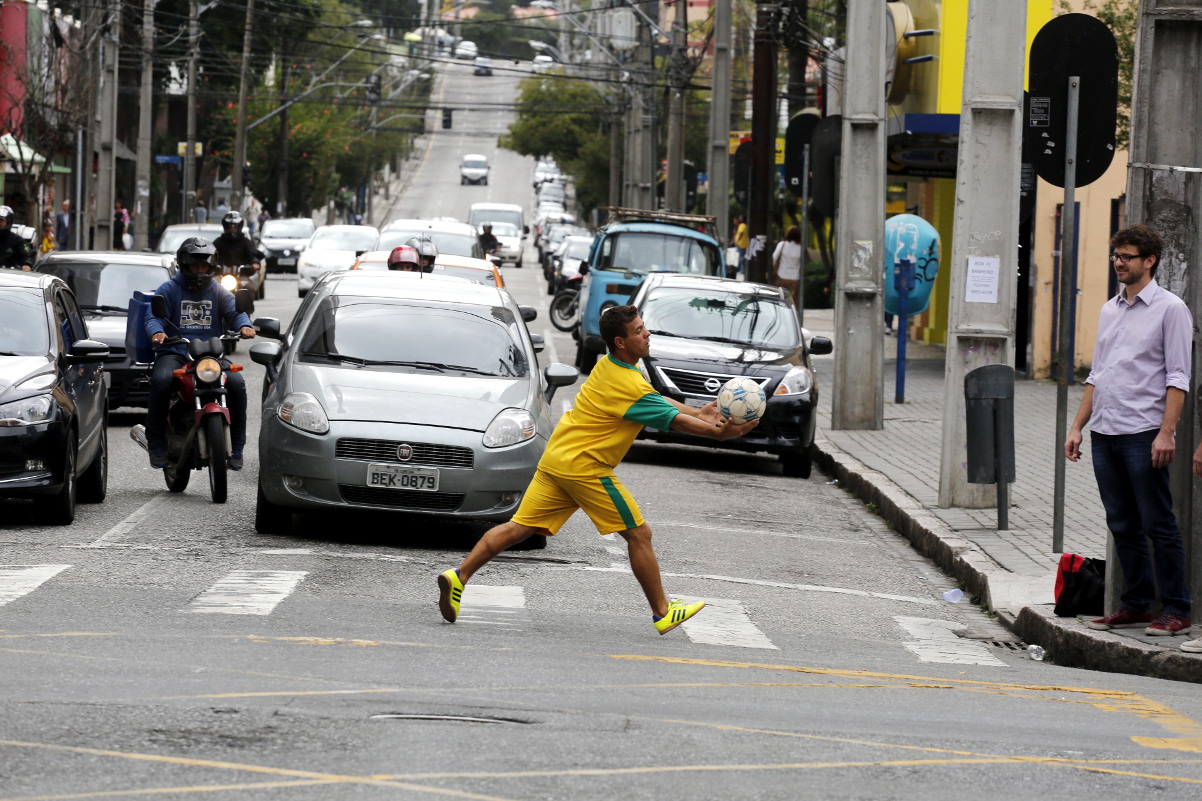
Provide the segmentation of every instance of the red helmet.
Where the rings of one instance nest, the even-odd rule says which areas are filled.
[[[402,245],[393,249],[388,258],[387,262],[389,270],[395,270],[421,272],[422,268],[419,254],[415,248],[407,245]]]

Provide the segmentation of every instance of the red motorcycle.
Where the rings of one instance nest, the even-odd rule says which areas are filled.
[[[229,372],[240,372],[244,367],[239,364],[223,364],[222,358],[227,341],[240,339],[238,333],[228,333],[205,341],[174,337],[164,340],[165,346],[186,342],[190,360],[174,371],[176,379],[167,414],[167,441],[166,452],[170,463],[162,470],[169,490],[177,493],[186,490],[192,470],[208,469],[212,502],[223,503],[227,500],[227,459],[232,450],[230,411],[226,402],[226,377]],[[149,450],[144,427],[139,424],[131,428],[131,438],[145,450]]]

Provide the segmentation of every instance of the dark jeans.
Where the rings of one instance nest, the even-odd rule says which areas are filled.
[[[166,445],[166,417],[174,380],[173,371],[187,362],[186,357],[173,353],[162,353],[155,358],[148,398],[148,409],[145,427],[148,444],[151,449],[164,449]],[[234,451],[242,451],[246,441],[247,396],[244,379],[240,373],[231,372],[226,374],[226,402],[230,411],[232,447]]]
[[[1151,448],[1157,429],[1134,434],[1114,435],[1090,433],[1093,466],[1109,528],[1113,536],[1126,587],[1121,597],[1121,608],[1138,613],[1147,611],[1155,603],[1157,583],[1164,612],[1190,617],[1191,602],[1187,579],[1183,539],[1173,512],[1168,467],[1154,468],[1151,461]],[[1149,555],[1148,540],[1154,545],[1154,555]]]

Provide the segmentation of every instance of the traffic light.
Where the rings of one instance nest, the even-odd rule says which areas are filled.
[[[442,129],[452,129],[452,109],[448,108],[443,108],[442,125]]]
[[[367,76],[366,83],[366,100],[368,104],[374,105],[379,103],[381,99],[381,77],[377,74],[372,74]]]

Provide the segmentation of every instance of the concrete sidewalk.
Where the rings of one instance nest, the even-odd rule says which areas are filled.
[[[1049,660],[1059,664],[1202,683],[1202,655],[1180,651],[1180,643],[1202,635],[1202,620],[1189,637],[1148,637],[1141,630],[1093,631],[1076,618],[1057,618],[1053,612],[1053,587],[1059,555],[1052,552],[1055,463],[1063,451],[1056,441],[1056,382],[1018,380],[1015,392],[1016,482],[1010,486],[1009,531],[997,531],[997,509],[940,508],[938,498],[944,401],[944,347],[907,342],[904,404],[895,403],[897,338],[886,337],[884,428],[878,431],[832,431],[830,424],[834,356],[814,358],[821,393],[816,444],[818,466],[866,503],[950,575],[1024,641],[1045,647]],[[1080,462],[1066,464],[1064,551],[1105,559],[1108,534],[1086,443]],[[810,333],[830,336],[838,350],[832,310],[806,310],[805,324]],[[1084,389],[1079,385],[1069,388],[1069,416],[1075,414]]]

